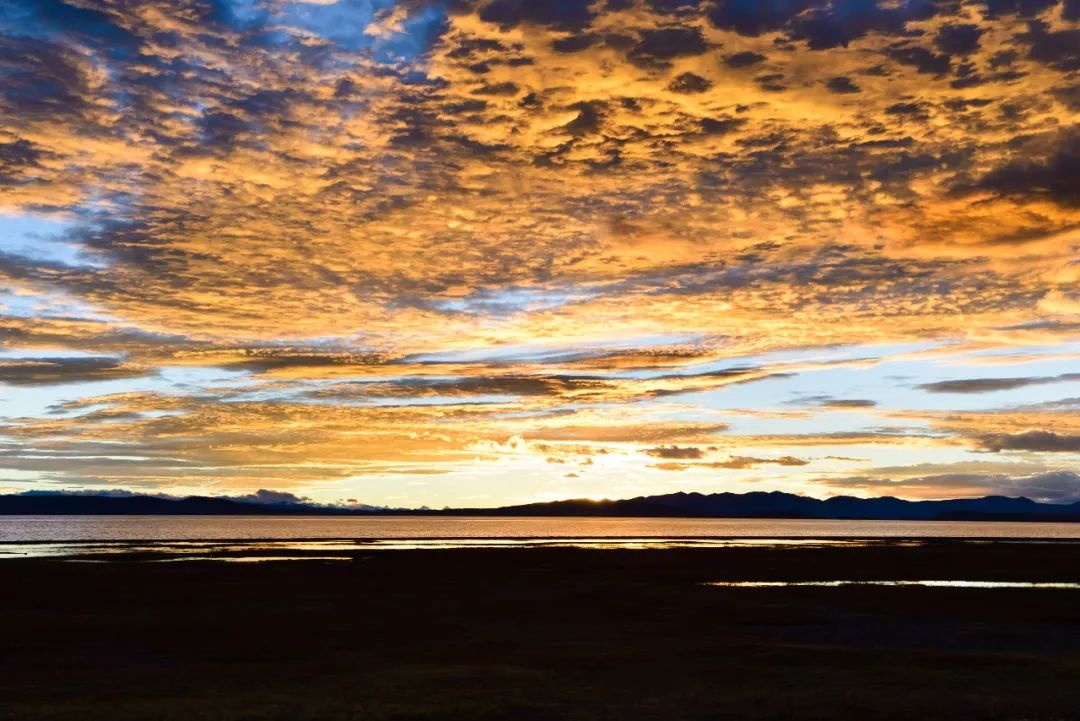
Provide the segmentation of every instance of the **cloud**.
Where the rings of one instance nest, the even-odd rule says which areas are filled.
[[[1080,373],[1070,373],[1049,377],[978,378],[941,381],[917,385],[919,389],[934,393],[981,393],[1008,390],[1034,385],[1041,385],[1061,382],[1080,381]]]
[[[773,464],[782,466],[795,467],[803,466],[809,463],[806,459],[790,456],[784,456],[773,458],[762,458],[746,456],[733,456],[726,461],[722,461],[709,464],[711,467],[735,469],[751,468],[757,466],[765,464]]]
[[[766,60],[766,56],[752,51],[743,51],[729,55],[724,59],[724,63],[731,68],[743,68],[755,65]]]
[[[864,399],[832,399],[824,401],[821,405],[828,408],[849,409],[867,408],[876,406],[877,402],[872,400]]]
[[[587,4],[562,0],[494,0],[480,7],[478,14],[480,19],[498,24],[506,28],[515,27],[522,23],[535,23],[565,30],[579,29],[587,24],[594,17]]]
[[[984,436],[980,439],[983,446],[988,450],[996,452],[1005,451],[1022,451],[1064,453],[1080,453],[1080,434],[1061,434],[1051,431],[1030,430],[1021,433],[1009,434],[995,434]]]
[[[1080,130],[1073,128],[1064,133],[1056,147],[1046,157],[1033,159],[1016,159],[984,175],[972,188],[980,190],[988,190],[1003,196],[1044,197],[1066,206],[1075,207],[1080,206],[1080,190],[1074,180],[1080,172]]]
[[[1030,59],[1045,63],[1056,69],[1068,72],[1080,69],[1080,50],[1077,49],[1080,44],[1080,28],[1051,29],[1045,20],[1036,20],[1029,23],[1028,32],[1017,34],[1017,39],[1029,46],[1028,55]]]
[[[797,398],[788,403],[795,405],[811,405],[824,408],[839,409],[856,409],[871,408],[877,405],[876,401],[868,399],[855,399],[837,398],[826,395],[817,395]]]
[[[707,51],[708,47],[700,30],[696,28],[662,28],[645,30],[641,34],[640,39],[627,56],[634,62],[646,66],[665,66],[670,60],[681,57],[702,55]]]
[[[746,36],[757,36],[766,32],[779,30],[803,11],[823,4],[815,0],[762,0],[761,2],[749,3],[738,0],[718,0],[708,12],[709,20],[717,27],[734,31]]]
[[[902,35],[908,22],[930,19],[937,13],[937,4],[928,0],[915,0],[893,7],[863,0],[840,0],[821,7],[812,8],[795,19],[791,31],[792,38],[805,39],[810,48],[816,50],[847,46],[869,33]]]
[[[690,94],[703,93],[711,87],[712,83],[702,77],[690,72],[686,72],[681,74],[674,79],[668,87],[672,92],[686,94]]]
[[[945,25],[939,28],[934,43],[941,51],[949,55],[968,55],[979,49],[979,41],[984,32],[978,25],[963,23]]]
[[[710,469],[741,470],[754,468],[764,465],[775,465],[787,467],[801,467],[809,464],[808,460],[792,456],[783,456],[772,458],[763,458],[748,456],[732,456],[726,460],[697,462],[668,462],[653,464],[652,467],[664,471],[682,471],[694,469]],[[705,456],[689,456],[669,455],[660,457],[677,459],[688,458],[701,458]]]
[[[113,380],[144,376],[153,372],[150,368],[135,366],[114,358],[102,357],[75,357],[71,358],[26,358],[15,360],[0,360],[0,383],[17,386],[31,386]]]
[[[836,76],[826,80],[826,86],[831,92],[839,94],[851,94],[860,92],[859,86],[847,76]]]
[[[655,457],[669,459],[698,459],[704,457],[704,451],[696,447],[680,447],[672,445],[645,449],[645,453]]]
[[[467,486],[491,463],[522,484],[533,455],[474,450],[515,435],[528,442],[606,447],[609,467],[580,474],[614,484],[648,447],[709,448],[719,433],[759,461],[785,458],[790,446],[854,445],[868,458],[886,443],[917,455],[975,453],[1036,428],[1073,436],[1067,407],[975,414],[963,395],[1021,379],[931,380],[947,376],[926,365],[903,385],[948,394],[949,412],[896,417],[904,403],[861,365],[792,408],[771,392],[827,366],[811,359],[855,344],[878,348],[882,365],[914,345],[1001,352],[1016,362],[1064,349],[1075,330],[1080,213],[1075,194],[1075,2],[958,3],[777,0],[587,2],[497,0],[385,3],[263,3],[258,12],[222,3],[73,3],[46,0],[11,4],[0,12],[0,339],[6,351],[0,382],[43,390],[2,420],[5,469],[56,479],[94,478],[100,483],[295,491],[433,472]],[[100,397],[76,383],[127,379],[130,392]]]
[[[301,504],[310,502],[310,499],[305,498],[292,493],[265,489],[259,489],[250,494],[239,495],[230,497],[231,500],[253,503],[270,505]]]
[[[714,434],[728,430],[727,424],[709,423],[701,423],[641,424],[633,422],[624,422],[613,425],[586,425],[574,421],[571,415],[567,422],[547,428],[534,429],[527,432],[526,437],[531,439],[551,441],[586,441],[598,443],[650,443],[699,440],[711,438]]]
[[[947,498],[1001,495],[1012,497],[1023,496],[1039,502],[1052,503],[1072,503],[1080,501],[1080,475],[1072,471],[1058,470],[1029,475],[1015,476],[1002,474],[966,473],[950,473],[889,479],[870,477],[852,477],[832,479],[819,479],[814,482],[845,490],[858,489],[877,495],[884,493],[912,498]]]
[[[1055,471],[1019,479],[1015,479],[1010,489],[1023,496],[1047,502],[1075,502],[1080,500],[1080,474],[1070,471]]]

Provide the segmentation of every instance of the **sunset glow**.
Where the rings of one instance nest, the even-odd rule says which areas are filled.
[[[1000,494],[1053,502],[1080,500],[1080,6],[1076,0],[594,0],[36,0],[0,6],[0,492],[82,490],[242,496],[263,489],[325,502],[402,507],[491,506],[569,498],[624,498],[651,493],[777,490],[822,497],[839,494],[939,498]]]

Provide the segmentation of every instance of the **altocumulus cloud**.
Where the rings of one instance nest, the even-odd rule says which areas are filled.
[[[977,349],[1060,356],[1078,328],[1077,53],[1080,16],[1075,1],[973,2],[825,0],[336,2],[12,0],[0,11],[0,343],[0,382],[24,402],[4,407],[4,469],[99,486],[209,487],[241,495],[263,487],[301,495],[362,481],[386,498],[409,492],[397,477],[439,474],[492,499],[540,493],[529,472],[588,447],[596,462],[574,480],[608,490],[644,455],[684,466],[696,482],[769,475],[796,488],[813,446],[856,445],[858,458],[898,445],[919,459],[992,450],[1063,455],[1076,451],[1078,431],[1066,405],[973,412],[973,401],[1014,400],[1007,392],[1076,379],[1018,371],[1006,377],[947,380],[941,365],[885,387],[868,369],[923,347],[915,363],[934,364],[935,345],[949,339],[961,362]],[[907,412],[896,383],[934,393],[949,412]],[[84,383],[124,381],[128,390],[99,396]],[[857,344],[844,366],[813,360]],[[23,251],[37,242],[59,250],[64,262]],[[526,440],[513,454],[499,448],[508,436]],[[648,465],[641,482],[663,484]]]
[[[1080,453],[1080,434],[1061,434],[1051,431],[1030,430],[1021,433],[1009,434],[996,434],[984,436],[980,439],[982,444],[987,450],[996,451],[1028,451],[1062,453]]]

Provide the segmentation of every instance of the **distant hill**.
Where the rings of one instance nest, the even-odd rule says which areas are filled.
[[[613,501],[571,500],[532,504],[493,509],[472,509],[469,514],[504,516],[562,516],[760,518],[875,520],[1002,520],[1025,521],[1080,521],[1080,502],[1069,504],[1045,504],[1021,497],[990,496],[971,499],[908,501],[893,497],[863,498],[840,496],[822,500],[780,492],[721,493],[707,494],[681,492]],[[464,509],[452,513],[464,513]]]
[[[232,498],[195,496],[183,498],[137,495],[124,496],[39,492],[0,496],[0,515],[441,515],[500,517],[542,516],[579,517],[787,518],[792,519],[1080,521],[1080,504],[1045,504],[1021,497],[988,496],[983,498],[927,501],[908,501],[892,497],[860,498],[841,496],[820,500],[781,492],[721,493],[677,493],[620,500],[595,501],[579,499],[496,508],[427,510],[338,507],[299,502],[267,503]]]

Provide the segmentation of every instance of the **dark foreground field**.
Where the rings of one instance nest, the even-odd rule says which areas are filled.
[[[478,721],[568,719],[1080,719],[1080,591],[898,588],[716,588],[699,585],[711,580],[878,579],[1080,580],[1080,545],[965,543],[825,549],[575,550],[571,549],[395,551],[361,554],[354,561],[230,564],[212,562],[83,564],[21,559],[0,564],[0,719],[409,719]]]

